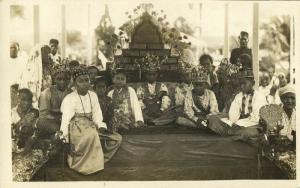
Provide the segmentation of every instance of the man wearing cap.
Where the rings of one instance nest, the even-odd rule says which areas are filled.
[[[208,82],[208,76],[205,71],[198,70],[198,71],[193,73],[193,90],[189,92],[188,91],[184,101],[183,116],[178,118],[177,117],[176,123],[183,126],[203,128],[207,125],[205,123],[208,114],[214,114],[219,112],[218,107],[218,105],[214,92],[208,89],[207,89],[209,85]]]
[[[144,122],[141,108],[138,99],[136,92],[133,88],[126,85],[127,80],[125,70],[121,68],[118,68],[114,70],[112,81],[113,81],[113,89],[108,92],[107,96],[111,98],[112,102],[112,116],[110,120],[108,125],[108,129],[117,132],[119,129],[123,129],[127,130],[131,128],[144,126]]]
[[[210,129],[218,134],[225,136],[236,136],[235,138],[239,140],[248,141],[252,142],[251,138],[256,138],[258,134],[257,126],[259,121],[259,111],[261,107],[267,104],[265,96],[259,92],[254,90],[253,87],[255,83],[252,71],[251,69],[242,73],[240,77],[241,81],[241,91],[235,97],[231,104],[228,114],[222,114],[211,116],[209,118],[209,124],[208,126]]]
[[[67,66],[65,65],[57,65],[53,68],[52,75],[52,80],[54,80],[56,84],[51,86],[43,91],[40,96],[39,101],[39,112],[40,116],[37,125],[41,137],[47,138],[56,133],[60,128],[61,119],[61,115],[62,115],[60,110],[61,104],[65,96],[73,91],[68,87],[70,80],[71,76]]]
[[[247,32],[243,31],[242,30],[239,36],[239,40],[240,46],[239,48],[236,48],[231,51],[230,62],[230,63],[235,64],[239,63],[238,62],[238,58],[243,54],[246,54],[250,56],[252,60],[252,50],[247,46],[249,39],[249,34]]]
[[[280,135],[286,136],[289,140],[293,140],[293,136],[295,136],[296,130],[296,98],[295,96],[296,94],[294,86],[291,84],[289,84],[284,87],[280,88],[278,92],[279,92],[280,99],[282,102],[281,106],[283,110],[282,113],[281,129],[279,133],[280,133]]]
[[[144,120],[148,123],[152,124],[156,124],[155,119],[159,118],[158,124],[162,125],[160,124],[165,120],[160,115],[171,106],[171,100],[168,96],[168,90],[165,84],[157,81],[159,75],[160,63],[159,58],[156,56],[148,54],[144,59],[144,63],[142,68],[146,78],[146,82],[142,85],[137,88],[137,93],[143,113]],[[165,121],[168,122],[170,121]]]

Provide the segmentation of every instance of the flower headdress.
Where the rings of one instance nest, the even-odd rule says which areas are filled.
[[[158,72],[160,69],[161,62],[159,56],[158,56],[151,54],[148,53],[143,59],[142,57],[141,65],[141,69],[145,72]]]
[[[69,74],[70,72],[69,66],[66,64],[60,64],[53,66],[53,68],[51,70],[51,76],[54,77],[58,74],[61,73],[65,73]]]
[[[72,74],[73,80],[76,80],[77,77],[84,75],[88,75],[88,70],[86,66],[81,64],[80,66],[76,67],[73,71],[73,76]]]
[[[200,67],[197,67],[197,68],[192,69],[192,80],[194,83],[197,82],[205,82],[209,84],[208,77],[208,75],[204,68]]]

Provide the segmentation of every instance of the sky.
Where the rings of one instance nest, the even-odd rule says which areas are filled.
[[[154,3],[154,9],[158,11],[163,9],[167,15],[167,19],[172,24],[177,17],[183,16],[192,27],[202,26],[202,37],[213,37],[224,38],[225,9],[224,2],[205,2],[202,6],[202,19],[200,20],[200,7],[199,3],[195,3],[191,4],[175,2],[171,6],[163,1],[159,3]],[[97,1],[90,7],[82,1],[76,3],[74,2],[66,5],[66,24],[67,30],[79,30],[84,35],[92,33],[98,24],[102,15],[104,12],[104,5]],[[59,4],[51,3],[51,1],[47,1],[47,3],[39,4],[41,41],[43,43],[47,43],[50,37],[60,37],[61,29],[61,8]],[[229,34],[232,35],[237,36],[241,30],[252,32],[252,3],[235,3],[233,2],[229,4]],[[14,18],[11,25],[11,40],[17,40],[25,44],[26,47],[32,45],[33,37],[32,35],[33,31],[33,9],[31,4],[25,4],[24,19]],[[131,3],[125,3],[120,2],[116,3],[109,3],[108,5],[111,18],[114,26],[118,27],[128,20],[127,16],[125,14],[126,10],[130,12],[139,4]],[[266,21],[271,15],[289,14],[293,8],[293,7],[273,2],[272,5],[265,3],[260,3],[260,22]]]

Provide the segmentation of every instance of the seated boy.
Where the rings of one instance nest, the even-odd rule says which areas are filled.
[[[266,97],[259,92],[254,90],[253,87],[255,83],[252,71],[251,69],[243,73],[240,78],[241,80],[241,89],[242,91],[237,94],[231,104],[228,114],[222,114],[209,116],[209,121],[208,128],[217,133],[221,135],[228,136],[234,136],[238,140],[249,141],[251,142],[257,138],[258,134],[257,126],[259,121],[259,111],[261,107],[267,104]]]
[[[103,76],[98,76],[100,77],[95,77],[94,84],[94,90],[97,94],[99,103],[102,110],[103,119],[103,123],[104,122],[108,125],[112,115],[112,100],[111,98],[107,96],[107,81],[105,77]],[[121,144],[122,138],[122,136],[115,131],[117,130],[113,130],[111,126],[108,126],[108,127],[108,131],[104,132],[100,132],[100,137],[103,151],[104,155],[105,162],[109,161],[113,156],[116,152]]]
[[[205,72],[197,71],[194,75],[193,81],[193,85],[194,89],[190,92],[188,92],[185,98],[184,103],[183,117],[179,117],[176,121],[177,124],[190,127],[197,127],[202,128],[206,125],[205,121],[207,120],[207,115],[212,114],[218,113],[219,112],[218,108],[218,104],[215,95],[211,90],[207,89],[209,85],[208,84],[208,76]]]
[[[42,138],[50,138],[55,135],[56,132],[60,130],[61,118],[62,115],[60,110],[61,104],[65,96],[72,92],[72,91],[68,86],[70,82],[70,74],[67,66],[63,64],[55,65],[52,75],[52,80],[55,80],[56,85],[53,85],[43,91],[39,99],[39,109],[40,115],[39,119],[37,123],[38,135]]]
[[[137,88],[137,95],[140,102],[141,107],[143,111],[143,116],[145,121],[150,124],[161,125],[166,124],[175,119],[173,118],[169,119],[168,114],[163,114],[163,112],[167,110],[171,105],[171,100],[168,96],[168,90],[166,86],[162,82],[157,82],[159,74],[159,59],[152,55],[147,55],[145,59],[146,59],[145,66],[144,64],[143,70],[145,73],[146,83],[145,83]]]
[[[17,106],[13,108],[11,112],[12,124],[12,136],[14,141],[13,144],[13,151],[15,152],[19,152],[24,150],[25,149],[31,149],[27,147],[29,143],[28,144],[29,140],[34,133],[34,127],[39,114],[37,109],[33,108],[32,103],[33,94],[32,93],[29,89],[23,88],[25,89],[20,89],[18,92],[18,102]]]
[[[110,130],[116,132],[120,129],[124,129],[127,130],[131,128],[143,126],[144,122],[141,108],[136,94],[135,90],[131,87],[126,86],[127,79],[126,77],[125,70],[121,68],[117,68],[119,69],[114,70],[114,74],[112,79],[113,85],[113,89],[109,92],[107,96],[111,98],[112,102],[112,116],[110,120],[108,125]]]

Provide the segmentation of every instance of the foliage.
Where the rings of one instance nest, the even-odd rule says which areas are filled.
[[[262,56],[262,61],[260,64],[260,70],[270,72],[271,69],[275,70],[275,64],[281,65],[280,64],[280,62],[289,60],[290,40],[290,16],[286,15],[281,15],[283,16],[275,16],[271,17],[268,23],[262,23],[261,27],[260,27],[262,35],[260,46],[259,46],[261,51],[265,52]]]

